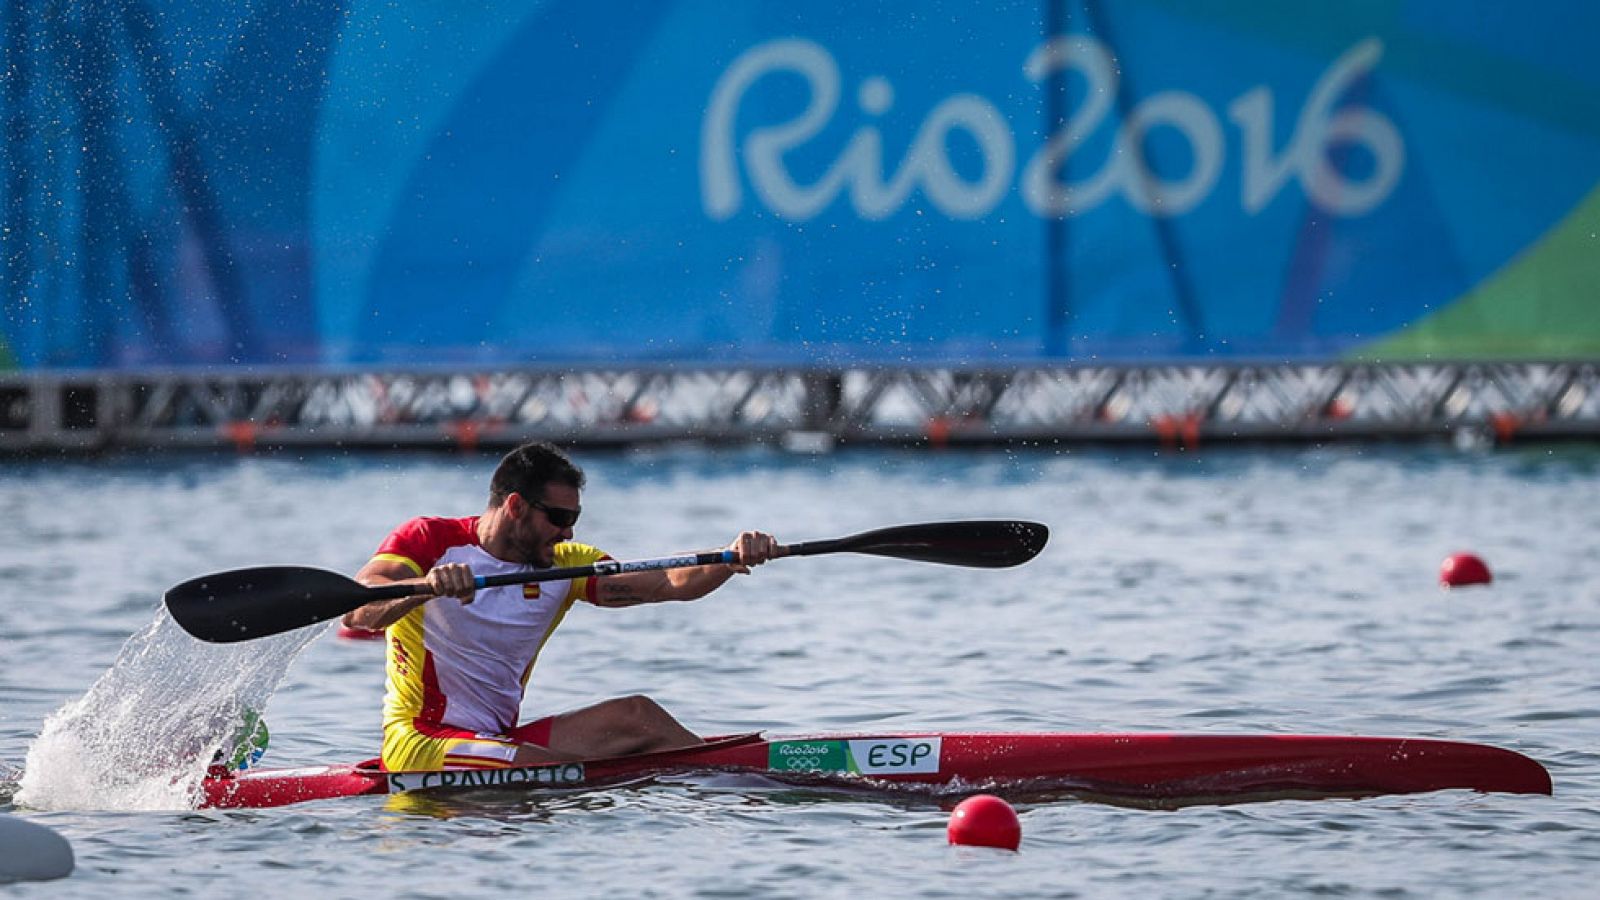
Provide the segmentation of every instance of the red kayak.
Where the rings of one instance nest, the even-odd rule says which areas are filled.
[[[1455,789],[1550,795],[1551,777],[1541,764],[1519,753],[1485,745],[1432,739],[1310,735],[914,733],[848,734],[771,738],[758,733],[714,738],[695,748],[525,768],[394,772],[382,770],[375,759],[361,764],[254,770],[208,776],[203,783],[202,806],[228,808],[277,806],[314,800],[426,790],[582,788],[672,772],[745,772],[785,781],[882,788],[913,787],[950,792],[1059,792],[1117,800],[1173,805],[1282,797],[1355,797]]]

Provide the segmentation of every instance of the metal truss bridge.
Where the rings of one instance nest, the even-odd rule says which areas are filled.
[[[768,443],[796,450],[821,450],[837,445],[1139,442],[1188,447],[1231,441],[1297,441],[1442,437],[1501,444],[1527,439],[1600,438],[1600,362],[1476,363],[1068,365],[1004,369],[679,367],[647,369],[322,370],[13,373],[0,378],[0,452],[26,453],[175,448],[282,448],[501,447],[536,437],[576,446],[691,441]]]

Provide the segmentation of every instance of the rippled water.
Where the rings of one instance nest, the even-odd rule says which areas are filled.
[[[157,459],[0,465],[0,584],[0,811],[52,826],[73,841],[79,870],[65,881],[5,888],[19,897],[209,895],[271,885],[285,896],[477,897],[501,889],[542,896],[1280,896],[1587,896],[1600,862],[1600,451],[1522,448],[1490,454],[1347,447],[1282,451],[853,453],[804,458],[763,451],[662,450],[580,455],[592,475],[581,536],[624,559],[720,545],[742,527],[764,527],[786,540],[831,537],[895,522],[977,517],[1035,518],[1053,526],[1052,545],[1028,567],[998,573],[844,556],[778,561],[701,602],[622,610],[575,609],[541,658],[529,714],[645,691],[702,731],[912,729],[1244,731],[1399,734],[1479,740],[1523,751],[1551,768],[1554,798],[1461,793],[1149,811],[1068,800],[1022,804],[1022,853],[950,849],[938,800],[791,789],[743,777],[678,778],[627,789],[415,803],[375,797],[229,814],[150,808],[174,801],[95,778],[98,744],[70,759],[41,731],[87,705],[117,734],[187,729],[218,702],[208,684],[238,685],[288,667],[266,711],[274,734],[266,764],[341,763],[376,752],[382,648],[322,634],[293,661],[294,638],[239,646],[231,658],[183,639],[157,618],[161,591],[197,573],[249,565],[292,562],[354,572],[390,525],[414,513],[465,514],[479,510],[493,457],[415,455]],[[1443,593],[1434,583],[1440,559],[1459,548],[1480,552],[1497,573],[1494,586]],[[125,693],[165,699],[148,717],[88,700]],[[32,762],[28,807],[14,796],[31,745]],[[83,782],[41,778],[82,765]]]

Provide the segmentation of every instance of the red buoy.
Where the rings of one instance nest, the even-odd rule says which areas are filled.
[[[1492,576],[1490,570],[1481,558],[1471,553],[1456,553],[1446,558],[1441,565],[1439,578],[1442,586],[1449,588],[1492,583]]]
[[[1015,811],[1004,799],[988,794],[979,794],[968,798],[957,805],[951,815],[947,829],[949,844],[990,847],[1016,851],[1020,845],[1021,835],[1020,821]]]

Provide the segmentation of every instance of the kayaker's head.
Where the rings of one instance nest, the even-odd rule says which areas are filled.
[[[585,482],[584,472],[549,442],[533,442],[518,447],[504,457],[491,478],[488,518],[493,521],[485,547],[490,553],[510,561],[548,567],[554,564],[555,544],[572,539],[574,526],[581,510],[580,494]]]

